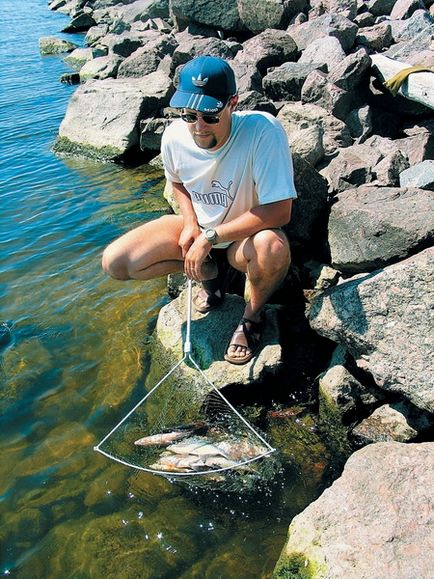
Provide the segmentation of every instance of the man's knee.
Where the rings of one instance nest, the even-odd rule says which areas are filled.
[[[126,257],[120,251],[116,249],[116,242],[114,242],[105,249],[102,256],[102,267],[104,271],[114,279],[123,280],[127,280],[131,279],[128,270]]]
[[[288,241],[285,234],[279,229],[268,229],[259,232],[254,236],[253,243],[258,259],[259,260],[273,268],[285,268],[289,266],[290,258],[290,250]]]

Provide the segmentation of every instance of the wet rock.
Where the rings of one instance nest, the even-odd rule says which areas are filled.
[[[77,48],[67,56],[64,58],[64,62],[68,65],[75,70],[79,71],[86,63],[90,61],[96,56],[101,56],[97,55],[95,50],[91,48]]]
[[[379,388],[392,392],[398,392],[416,406],[434,413],[434,377],[432,367],[426,364],[431,354],[431,346],[433,342],[433,325],[430,316],[433,294],[426,289],[434,287],[434,248],[429,248],[412,257],[373,273],[351,279],[328,290],[315,299],[310,309],[310,325],[320,334],[345,346],[360,366],[371,374]]]
[[[301,89],[308,75],[317,68],[321,68],[325,69],[327,67],[315,63],[287,62],[274,69],[263,78],[263,87],[265,95],[269,98],[275,101],[296,101],[301,99]]]
[[[426,160],[421,163],[412,166],[401,172],[399,176],[400,186],[403,187],[416,187],[434,192],[434,161],[430,160]]]
[[[237,53],[234,59],[235,62],[249,64],[253,64],[263,75],[267,73],[267,68],[274,66],[279,66],[285,62],[296,60],[298,53],[297,47],[291,36],[280,30],[268,29],[263,32],[244,42],[243,45],[243,50]]]
[[[376,442],[387,442],[391,441],[402,442],[409,442],[417,437],[418,431],[410,425],[406,416],[406,412],[405,405],[401,403],[385,404],[375,410],[372,414],[357,425],[352,431],[352,436],[357,445],[364,445]]]
[[[426,530],[434,524],[433,510],[429,508],[434,480],[434,443],[406,444],[390,442],[371,445],[355,453],[348,461],[341,477],[291,523],[287,541],[274,572],[274,578],[293,575],[353,579],[372,576],[374,568],[375,576],[383,578],[396,577],[429,577],[431,573],[431,560],[425,555],[430,552],[431,534]]]
[[[308,63],[317,65],[316,68],[326,68],[327,71],[334,66],[339,63],[345,58],[345,54],[339,41],[337,38],[331,36],[329,37],[322,37],[315,40],[310,43],[303,52],[298,62],[304,64]]]
[[[76,49],[79,48],[77,44],[53,37],[41,37],[39,40],[39,49],[41,54],[44,55],[59,54],[71,52]]]
[[[355,189],[349,190],[337,196],[337,201],[332,207],[329,223],[329,241],[333,267],[341,271],[352,273],[372,271],[413,254],[434,241],[434,197],[431,193],[415,188],[378,187],[365,185]],[[407,219],[402,220],[403,211]]]
[[[335,37],[338,39],[345,53],[349,52],[353,45],[357,32],[357,26],[347,18],[339,14],[325,14],[319,17],[302,24],[288,26],[287,31],[296,43],[298,50],[304,51],[308,45],[319,38],[330,36]]]
[[[59,137],[55,146],[55,152],[74,152],[87,156],[108,160],[118,159],[128,151],[139,145],[139,136],[138,124],[140,119],[168,104],[173,89],[171,81],[164,73],[158,71],[139,79],[119,79],[91,80],[77,89],[70,102],[64,119],[59,130]]]
[[[79,77],[81,83],[91,79],[97,79],[116,78],[119,66],[123,61],[122,57],[115,55],[110,55],[106,56],[98,57],[89,61],[80,68]]]
[[[60,80],[61,83],[73,85],[75,84],[79,84],[81,80],[80,78],[80,74],[78,73],[65,73],[61,75]]]
[[[318,125],[324,130],[324,149],[326,154],[334,154],[339,147],[349,147],[352,143],[352,138],[346,125],[323,108],[314,104],[303,104],[296,102],[297,103],[285,104],[278,113],[278,118],[282,123],[290,139],[292,132],[307,128],[313,125]]]

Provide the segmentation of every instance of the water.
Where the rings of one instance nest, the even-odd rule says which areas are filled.
[[[40,57],[37,44],[40,36],[58,35],[68,18],[48,10],[45,0],[1,0],[0,83],[1,168],[0,201],[0,391],[2,459],[0,463],[1,531],[1,573],[22,578],[95,577],[268,577],[282,548],[290,519],[319,494],[321,463],[312,463],[302,471],[293,469],[266,494],[244,497],[195,494],[152,475],[133,472],[93,452],[93,446],[143,394],[143,382],[149,365],[148,340],[160,308],[167,300],[164,280],[140,283],[121,284],[107,278],[100,269],[100,254],[109,241],[128,229],[165,211],[162,174],[146,166],[131,169],[74,159],[59,159],[50,150],[74,88],[57,81],[67,68],[60,56]],[[81,44],[82,36],[63,35]]]

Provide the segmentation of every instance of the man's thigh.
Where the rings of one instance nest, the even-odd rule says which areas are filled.
[[[244,273],[247,273],[247,266],[250,261],[261,254],[266,256],[272,243],[279,243],[289,251],[289,243],[285,233],[279,228],[274,229],[269,229],[260,231],[252,236],[248,238],[238,241],[232,243],[227,250],[227,258],[231,266]]]

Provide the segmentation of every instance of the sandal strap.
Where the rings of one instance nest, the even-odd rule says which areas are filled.
[[[260,341],[263,325],[263,320],[256,322],[244,317],[242,317],[238,326],[234,332],[231,340],[228,346],[235,346],[240,347],[247,348],[251,350],[255,349]],[[243,343],[243,344],[235,342],[237,333],[239,335],[243,335],[247,343],[248,344]],[[251,324],[249,329],[246,324]],[[255,337],[255,334],[259,334],[259,337]]]

